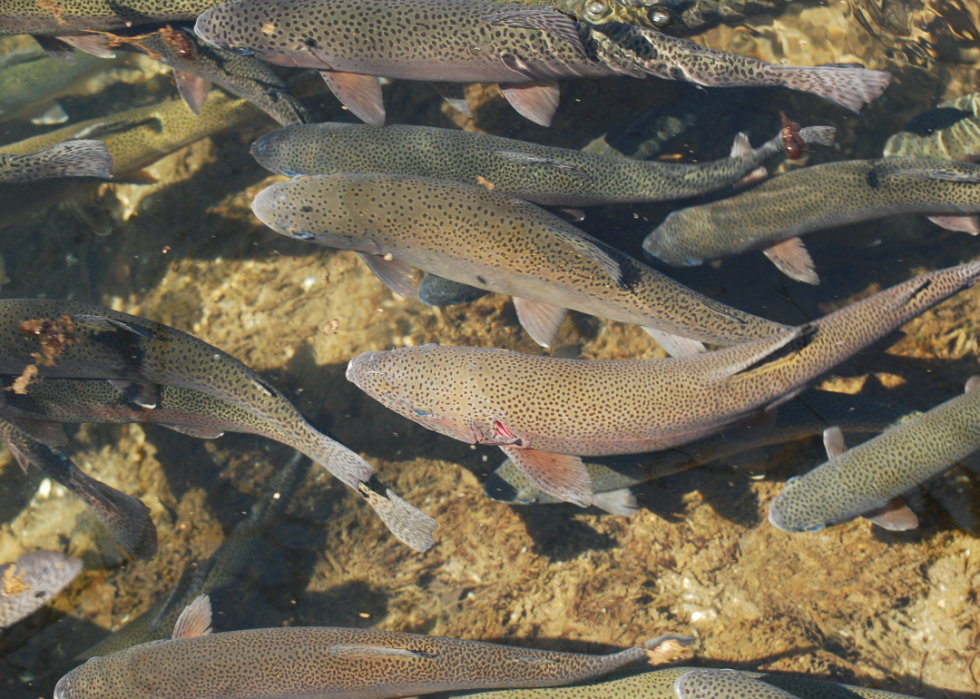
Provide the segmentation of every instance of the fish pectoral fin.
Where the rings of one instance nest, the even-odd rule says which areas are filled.
[[[502,450],[538,489],[564,501],[573,503],[581,507],[587,507],[593,504],[593,488],[591,478],[580,457],[528,449],[500,446]]]
[[[34,439],[41,443],[51,447],[58,446],[62,446],[68,443],[68,439],[64,431],[62,424],[58,422],[24,418],[9,418],[9,422],[14,424]]]
[[[32,36],[48,56],[58,61],[67,65],[73,65],[77,62],[73,52],[73,48],[55,36],[33,35]]]
[[[328,647],[328,653],[344,660],[355,661],[397,659],[439,659],[439,654],[400,648],[353,644],[336,644]]]
[[[222,436],[225,432],[217,429],[199,426],[179,425],[160,423],[160,425],[179,433],[202,439],[216,439]]]
[[[730,158],[734,158],[746,156],[751,154],[753,150],[748,137],[745,133],[739,132],[735,138],[730,153]]]
[[[385,124],[385,112],[381,87],[379,80],[374,76],[352,73],[323,70],[319,71],[330,90],[349,111],[366,123],[379,127]]]
[[[453,108],[468,117],[472,118],[473,114],[466,100],[465,95],[464,85],[460,83],[438,82],[430,83],[443,100]]]
[[[518,113],[535,123],[546,127],[550,126],[554,114],[558,107],[560,94],[557,82],[541,83],[528,82],[516,84],[498,84],[504,97]]]
[[[793,237],[775,244],[763,250],[764,253],[780,271],[796,281],[813,285],[818,285],[820,280],[814,269],[813,261],[802,240],[798,237]]]
[[[212,610],[208,594],[202,594],[197,597],[182,611],[175,624],[171,639],[187,639],[211,634]]]
[[[101,329],[112,330],[122,330],[148,339],[154,336],[153,331],[146,329],[137,327],[118,320],[99,315],[89,314],[72,314],[71,317],[76,324],[93,326]]]
[[[977,215],[963,216],[936,215],[926,217],[933,223],[945,229],[950,231],[967,233],[975,236],[980,234],[980,222]]]
[[[620,265],[611,255],[598,244],[576,233],[576,229],[568,227],[568,229],[550,228],[549,231],[557,238],[559,242],[574,253],[588,258],[600,266],[611,277],[613,282],[618,288],[623,289],[622,272]]]
[[[413,270],[410,266],[396,259],[386,259],[386,256],[361,252],[357,252],[359,256],[377,277],[393,292],[405,298],[412,299],[417,297],[418,292]]]
[[[581,57],[586,58],[587,54],[578,31],[576,23],[569,17],[550,7],[531,7],[514,10],[509,10],[482,16],[481,19],[490,23],[491,25],[545,31],[561,39],[571,46]]]
[[[567,314],[567,309],[544,302],[534,301],[513,296],[514,305],[521,325],[538,344],[544,347],[549,347],[554,340]]]
[[[919,524],[917,516],[907,506],[901,498],[896,498],[886,505],[870,512],[865,513],[864,517],[874,523],[889,531],[905,531],[916,529]]]
[[[823,442],[828,459],[833,459],[845,453],[848,450],[842,430],[837,426],[833,426],[824,430],[823,435]]]
[[[980,387],[980,376],[973,375],[969,378],[965,384],[964,393],[970,393]]]
[[[580,178],[590,180],[594,179],[587,171],[578,166],[565,163],[555,159],[518,151],[508,150],[499,150],[492,153],[496,156],[506,160],[522,164],[535,164],[544,166],[559,170]]]
[[[152,409],[156,407],[159,397],[159,386],[155,384],[129,380],[122,380],[115,379],[107,381],[115,388],[127,399],[136,404],[145,408]]]
[[[593,505],[611,514],[620,516],[631,517],[635,515],[638,511],[638,506],[636,498],[628,487],[621,489],[593,494]]]
[[[88,34],[64,35],[56,37],[63,43],[73,48],[83,52],[100,58],[111,59],[117,56],[109,47],[107,38],[101,34],[95,33]]]
[[[699,341],[669,333],[658,329],[645,326],[640,326],[672,357],[688,357],[703,353],[707,351],[703,343]]]
[[[195,116],[199,116],[211,88],[211,81],[202,77],[186,71],[175,69],[174,75],[179,94],[189,109]]]

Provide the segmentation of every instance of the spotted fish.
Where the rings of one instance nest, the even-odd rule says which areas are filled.
[[[70,583],[82,571],[82,560],[53,551],[37,551],[22,555],[16,562],[0,566],[0,629],[11,626],[46,604]]]
[[[139,500],[104,484],[83,472],[63,453],[50,445],[50,430],[27,419],[0,419],[0,440],[6,444],[25,473],[29,465],[33,465],[82,499],[129,553],[147,561],[157,552],[157,531],[149,515],[149,509]],[[55,431],[55,441],[62,441],[57,434],[60,429]]]
[[[206,595],[188,606],[175,625],[173,639],[138,646],[93,659],[62,677],[54,692],[55,699],[130,699],[136,693],[142,696],[165,696],[169,699],[216,699],[229,696],[261,698],[376,699],[421,695],[450,690],[561,685],[596,677],[648,658],[664,643],[688,645],[694,639],[670,634],[620,652],[604,656],[543,651],[471,641],[372,629],[313,627],[293,627],[210,633],[211,607]]]
[[[778,528],[789,532],[812,531],[862,516],[887,529],[898,530],[912,529],[918,526],[917,518],[901,501],[901,496],[980,449],[977,427],[980,419],[980,377],[973,377],[967,382],[965,393],[887,431],[878,437],[848,450],[840,428],[830,428],[823,434],[829,461],[802,476],[790,480],[770,506],[769,521]]]
[[[23,155],[13,155],[0,153],[0,183],[27,182],[52,179],[81,178],[109,179],[113,161],[105,144],[96,140],[73,140],[51,146],[43,150]]]
[[[50,2],[40,2],[36,0],[4,0],[0,12],[0,34],[71,35],[87,30],[107,30],[125,28],[147,24],[192,20],[206,10],[218,4],[221,0],[54,0]]]
[[[96,306],[53,300],[0,300],[0,373],[20,375],[33,365],[41,378],[107,379],[125,398],[149,410],[159,405],[161,385],[200,391],[232,404],[268,424],[265,433],[307,455],[366,498],[398,538],[419,551],[430,548],[435,521],[402,500],[378,480],[369,464],[355,453],[313,428],[288,400],[266,380],[233,357],[192,336],[159,323]]]
[[[649,268],[529,202],[505,196],[476,185],[401,175],[317,175],[268,186],[253,200],[253,211],[265,224],[286,236],[355,251],[391,289],[408,298],[416,293],[409,266],[467,285],[514,296],[519,320],[537,342],[547,347],[554,340],[568,308],[643,326],[673,354],[704,350],[688,340],[728,345],[781,332],[785,327],[715,302]]]
[[[783,272],[802,283],[820,283],[811,259],[798,236],[814,231],[901,213],[928,213],[942,217],[932,219],[944,227],[977,235],[980,230],[975,214],[980,211],[980,165],[959,162],[894,158],[833,162],[795,170],[731,198],[674,212],[643,241],[644,251],[671,265],[691,265],[748,250],[761,249]]]
[[[470,184],[485,183],[496,192],[513,195],[542,205],[581,206],[615,203],[663,201],[701,195],[731,185],[760,166],[766,159],[784,151],[779,135],[754,150],[743,133],[737,137],[729,158],[694,164],[678,164],[604,156],[571,149],[550,147],[479,133],[409,125],[393,125],[381,129],[363,124],[327,123],[288,127],[263,136],[252,145],[251,153],[263,167],[289,176],[346,173],[387,173],[455,180]],[[800,132],[805,141],[832,145],[835,131],[830,127],[813,127]]]
[[[468,0],[234,0],[201,14],[194,29],[204,40],[226,49],[251,52],[270,63],[318,69],[338,99],[363,121],[380,127],[385,117],[380,86],[375,76],[448,83],[497,82],[508,101],[524,116],[547,127],[560,100],[556,79],[628,75],[642,77],[651,74],[670,79],[684,79],[711,86],[758,85],[786,86],[813,91],[857,111],[882,93],[891,78],[888,74],[854,69],[776,66],[704,48],[692,42],[639,28],[640,45],[610,29],[627,25],[580,25],[553,8]]]
[[[346,377],[386,407],[432,430],[468,443],[496,445],[544,492],[585,507],[593,502],[591,480],[579,456],[640,453],[673,448],[757,418],[802,390],[810,381],[956,292],[980,280],[980,261],[916,277],[815,321],[763,339],[689,358],[629,361],[593,361],[550,358],[488,348],[426,346],[364,353],[349,363]]]

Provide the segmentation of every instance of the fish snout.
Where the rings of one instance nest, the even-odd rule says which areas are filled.
[[[362,382],[367,377],[367,372],[371,370],[372,361],[375,355],[380,354],[380,351],[367,351],[349,361],[346,373],[346,378],[363,390],[366,390]]]
[[[72,673],[68,673],[59,680],[54,690],[54,694],[53,695],[54,699],[74,699],[71,690],[71,682],[70,678]]]
[[[214,37],[212,25],[215,13],[213,8],[201,14],[196,21],[194,27],[194,32],[198,38],[210,45],[225,48],[219,45]]]

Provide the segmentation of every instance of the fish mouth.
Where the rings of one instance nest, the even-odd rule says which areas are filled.
[[[194,27],[194,32],[196,36],[207,44],[220,48],[228,48],[227,45],[220,44],[210,31],[210,23],[214,12],[213,8],[201,14],[196,21]]]
[[[70,678],[70,674],[65,674],[58,682],[54,690],[53,699],[72,699]]]
[[[349,361],[346,371],[346,379],[360,388],[366,391],[365,387],[361,384],[361,379],[369,373],[380,374],[383,372],[371,371],[370,367],[373,357],[380,353],[377,351],[367,351]]]

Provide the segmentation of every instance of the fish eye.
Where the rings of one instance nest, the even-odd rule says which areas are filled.
[[[254,52],[250,49],[242,47],[238,47],[234,48],[229,48],[234,54],[245,56],[252,55]]]
[[[604,2],[600,0],[595,0],[586,6],[586,14],[591,18],[600,18],[606,15],[610,10],[609,6]]]
[[[662,9],[654,9],[649,12],[649,19],[657,28],[664,28],[670,25],[672,21],[670,13]]]

